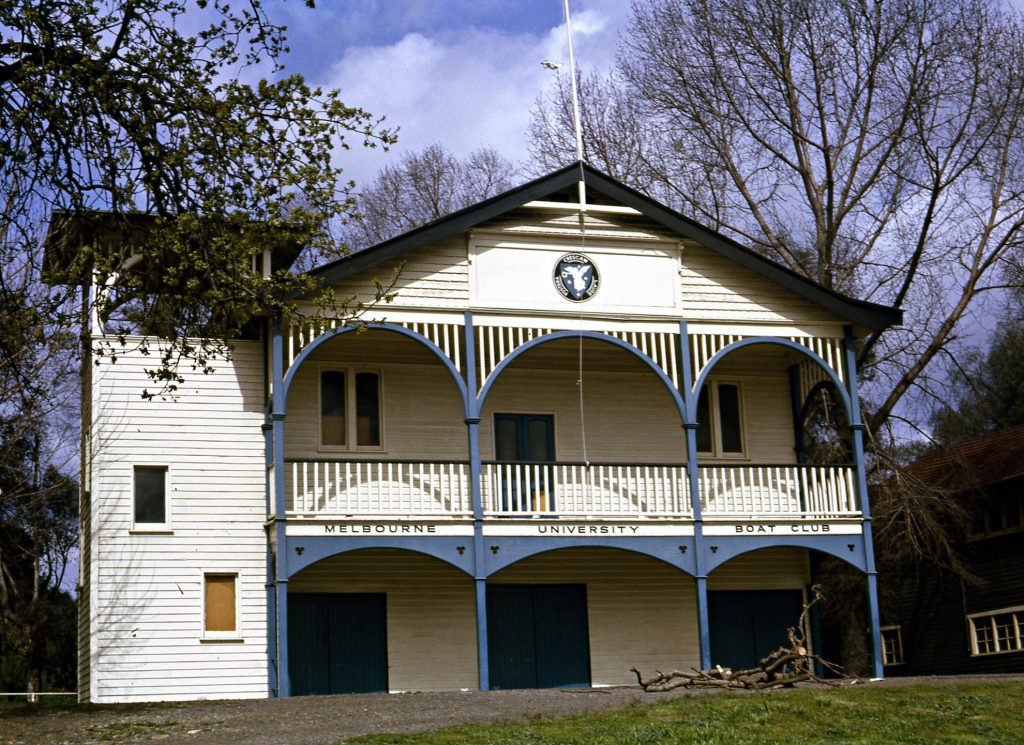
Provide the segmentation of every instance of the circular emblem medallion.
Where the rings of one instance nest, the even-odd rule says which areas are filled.
[[[559,293],[568,300],[574,302],[582,302],[588,300],[595,295],[599,287],[599,275],[597,267],[587,255],[576,253],[570,253],[562,256],[556,263],[553,275],[554,284]]]

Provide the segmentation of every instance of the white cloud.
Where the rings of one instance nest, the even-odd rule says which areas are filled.
[[[515,161],[527,158],[526,130],[535,100],[553,81],[553,74],[540,65],[541,59],[568,62],[564,24],[542,35],[514,34],[493,29],[465,28],[433,34],[409,33],[394,44],[350,47],[331,68],[323,84],[341,89],[345,102],[386,117],[391,126],[400,126],[399,145],[386,155],[354,148],[339,155],[347,176],[365,184],[381,166],[402,152],[420,149],[435,140],[460,156],[482,146],[493,146]],[[575,60],[582,69],[609,69],[613,63],[616,36],[623,24],[623,12],[612,13],[598,1],[573,14]]]

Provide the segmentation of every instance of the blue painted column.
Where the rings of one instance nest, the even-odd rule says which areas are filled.
[[[877,587],[877,572],[874,559],[872,523],[865,468],[863,433],[864,425],[861,418],[856,363],[856,355],[852,328],[848,326],[844,328],[844,354],[846,382],[851,404],[851,416],[850,427],[858,496],[863,518],[863,530],[869,618],[874,677],[882,678],[884,674],[880,632],[880,617]]]
[[[287,594],[287,544],[285,510],[284,463],[284,429],[285,405],[283,375],[283,344],[280,314],[273,319],[273,331],[271,348],[273,389],[272,394],[272,411],[271,415],[275,506],[273,526],[274,534],[274,582],[276,595],[274,634],[277,657],[277,697],[290,697],[290,684],[288,668],[288,647],[287,624],[288,601]]]
[[[485,550],[483,534],[483,511],[481,487],[481,462],[479,440],[479,428],[480,418],[476,372],[477,357],[475,346],[475,333],[472,312],[466,311],[464,315],[464,337],[465,345],[463,359],[466,366],[466,391],[464,407],[467,429],[470,470],[470,482],[473,516],[474,556],[474,574],[479,690],[484,691],[490,690],[486,592]]]
[[[685,406],[686,416],[682,425],[685,432],[689,496],[694,519],[695,581],[700,662],[701,669],[711,668],[710,637],[707,586],[706,561],[702,529],[702,514],[700,498],[697,452],[697,395],[692,388],[692,382],[695,378],[690,351],[687,321],[679,321],[679,351],[681,384],[680,390]]]

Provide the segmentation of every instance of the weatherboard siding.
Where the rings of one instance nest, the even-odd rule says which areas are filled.
[[[738,556],[714,570],[708,577],[708,590],[743,590],[804,589],[810,581],[809,557],[806,549],[783,547],[761,549],[755,552]]]
[[[289,593],[386,593],[388,672],[389,689],[393,692],[430,690],[434,691],[476,689],[478,685],[476,640],[475,592],[472,578],[442,561],[413,553],[387,549],[371,549],[344,554],[321,561],[293,577],[289,583]]]
[[[598,686],[635,684],[636,679],[629,669],[634,666],[648,675],[655,670],[688,669],[699,665],[699,643],[696,622],[695,584],[692,578],[681,571],[654,559],[625,551],[605,549],[581,548],[561,550],[528,558],[492,576],[487,582],[497,584],[586,584],[592,685]]]
[[[266,515],[262,351],[260,343],[242,342],[234,346],[232,362],[216,361],[211,375],[186,370],[186,382],[165,399],[142,400],[141,389],[154,387],[143,371],[154,359],[129,351],[112,364],[105,358],[95,370],[95,449],[93,463],[92,639],[91,682],[93,702],[256,697],[267,696],[266,537],[262,525]],[[169,533],[133,529],[133,465],[166,465],[169,470]],[[203,575],[207,572],[238,574],[238,632],[229,639],[206,639],[203,630]]]
[[[338,299],[347,301],[351,298],[367,306],[374,306],[366,312],[374,318],[389,307],[463,308],[468,305],[469,291],[467,250],[465,236],[457,235],[418,250],[394,261],[388,261],[340,282],[334,286]],[[375,283],[379,283],[393,298],[391,303],[377,304]]]
[[[683,249],[681,276],[683,304],[682,309],[684,317],[696,321],[774,322],[797,324],[835,323],[841,320],[834,314],[776,283],[761,276],[698,244],[687,243]]]

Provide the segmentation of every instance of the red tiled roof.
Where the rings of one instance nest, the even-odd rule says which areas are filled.
[[[982,486],[996,483],[1024,475],[1024,425],[1019,425],[930,453],[920,458],[909,466],[909,471],[923,481],[939,485],[951,486],[955,484]]]

